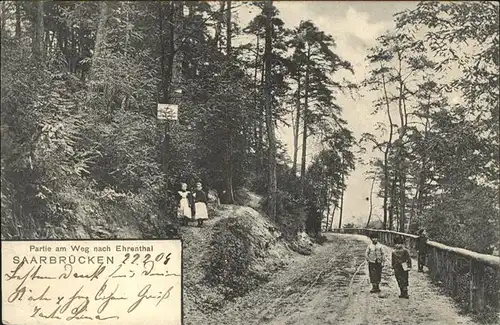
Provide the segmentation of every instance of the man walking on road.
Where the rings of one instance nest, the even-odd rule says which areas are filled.
[[[385,260],[382,245],[378,242],[378,238],[376,234],[372,234],[371,236],[372,243],[367,246],[366,253],[366,259],[368,263],[370,280],[372,287],[371,293],[376,293],[381,292],[379,286],[381,280],[381,276],[383,264],[384,260]]]
[[[418,272],[423,272],[423,266],[424,266],[426,262],[427,248],[427,240],[428,242],[427,234],[425,230],[426,229],[420,229],[419,234],[419,236],[417,240],[418,260]]]

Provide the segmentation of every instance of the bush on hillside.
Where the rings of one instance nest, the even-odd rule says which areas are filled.
[[[253,254],[250,241],[248,236],[250,228],[238,222],[237,218],[229,218],[217,222],[210,246],[211,250],[207,260],[207,264],[205,278],[210,285],[218,287],[226,299],[232,299],[245,294],[259,283],[261,279],[250,269]]]
[[[315,237],[313,237],[314,242],[315,242],[320,245],[324,244],[327,241],[327,237],[323,235],[319,235]]]

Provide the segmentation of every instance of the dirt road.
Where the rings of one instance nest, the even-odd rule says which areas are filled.
[[[411,324],[438,325],[475,324],[470,318],[460,315],[450,298],[440,295],[423,273],[412,272],[410,276],[410,299],[400,299],[397,284],[389,268],[384,268],[380,294],[371,294],[366,265],[364,261],[364,251],[369,239],[354,235],[328,235],[329,241],[317,249],[312,256],[298,258],[286,269],[276,274],[272,280],[256,289],[247,295],[227,305],[220,311],[194,318],[186,314],[186,325],[234,324],[301,325],[326,325],[330,324],[363,325]]]

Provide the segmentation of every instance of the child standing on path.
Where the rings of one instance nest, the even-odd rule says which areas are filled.
[[[192,213],[191,208],[193,204],[192,200],[193,200],[191,192],[187,190],[187,184],[182,182],[181,186],[181,190],[179,190],[177,194],[178,196],[179,207],[178,208],[178,215],[181,220],[182,220],[183,224],[183,225],[187,226],[188,225],[188,221],[192,218]]]
[[[400,236],[394,239],[395,244],[395,248],[392,253],[392,266],[394,270],[395,276],[399,286],[401,293],[398,297],[409,299],[408,290],[408,283],[409,271],[411,268],[411,258],[408,250],[403,247],[403,240]]]
[[[372,241],[368,246],[366,250],[366,259],[368,263],[370,280],[372,287],[371,293],[376,293],[381,292],[379,286],[381,280],[381,276],[384,259],[384,255],[382,245],[378,242],[378,238],[376,234],[372,234],[370,237]]]
[[[198,221],[198,227],[202,227],[204,219],[208,219],[207,201],[208,202],[206,193],[203,191],[202,184],[198,182],[196,185],[196,189],[194,193],[193,194],[195,204],[194,205],[194,216],[193,214],[194,219]]]

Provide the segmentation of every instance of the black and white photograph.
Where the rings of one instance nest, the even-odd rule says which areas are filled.
[[[500,215],[499,2],[493,1],[70,1],[1,1],[1,183],[2,325],[92,324],[113,325],[386,325],[391,324],[454,325],[500,325]]]

